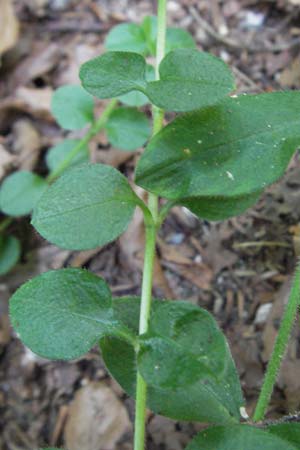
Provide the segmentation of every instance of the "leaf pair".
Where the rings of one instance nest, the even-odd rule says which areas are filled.
[[[125,23],[118,25],[111,29],[105,40],[105,46],[108,51],[127,51],[140,53],[146,56],[150,55],[155,56],[156,52],[157,22],[157,18],[154,16],[146,16],[140,26],[134,23]],[[192,36],[187,31],[177,28],[169,27],[166,31],[166,53],[177,48],[195,48],[195,43]]]
[[[296,148],[300,142],[300,91],[252,95],[244,95],[234,98],[228,98],[211,107],[183,115],[177,118],[152,139],[138,164],[136,174],[136,183],[149,191],[187,207],[198,216],[212,220],[220,220],[241,213],[256,201],[264,188],[282,176]]]
[[[188,111],[214,104],[234,89],[234,82],[232,74],[223,61],[207,53],[191,49],[179,49],[168,53],[162,61],[159,68],[160,79],[156,81],[148,81],[146,75],[146,60],[138,53],[114,51],[105,53],[104,55],[91,60],[82,65],[80,71],[80,77],[84,88],[90,93],[99,98],[106,98],[117,97],[132,91],[140,91],[146,95],[154,105],[169,111]]]
[[[235,449],[252,450],[298,450],[300,439],[300,423],[283,423],[270,426],[262,429],[245,425],[238,425],[225,427],[221,426],[208,428],[197,436],[186,448],[186,450],[231,450]]]
[[[61,127],[68,130],[77,130],[94,123],[94,101],[91,95],[84,90],[81,86],[71,85],[59,87],[54,93],[52,99],[51,110],[53,115]],[[110,115],[104,125],[109,141],[113,146],[122,150],[134,150],[144,145],[150,134],[150,128],[148,119],[143,113],[132,108],[127,108],[123,107],[114,110]],[[54,166],[71,152],[74,147],[80,143],[80,140],[69,140],[69,138],[51,149],[48,153],[47,159],[48,165],[52,171]],[[74,161],[75,164],[86,159],[85,146]],[[72,141],[73,147],[71,145]]]
[[[176,419],[207,421],[221,423],[233,423],[239,421],[239,409],[243,402],[238,378],[231,355],[224,337],[213,318],[208,312],[185,302],[169,302],[155,301],[149,331],[146,335],[138,337],[138,324],[140,300],[135,298],[112,299],[109,288],[102,279],[82,269],[64,269],[45,273],[23,285],[14,295],[10,302],[10,314],[13,325],[25,344],[38,354],[49,359],[74,359],[85,353],[101,339],[101,345],[103,356],[109,370],[130,395],[135,396],[135,386],[137,367],[148,384],[149,407],[154,411]]]
[[[21,251],[20,244],[19,240],[13,236],[0,236],[0,276],[5,274],[9,272],[15,265],[19,259]]]

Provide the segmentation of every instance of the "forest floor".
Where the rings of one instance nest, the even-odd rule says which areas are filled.
[[[162,298],[185,299],[212,311],[228,338],[241,378],[249,415],[253,411],[288,291],[296,259],[300,254],[300,163],[296,155],[283,179],[267,190],[257,205],[238,218],[218,223],[201,222],[182,208],[174,208],[162,228],[157,245],[157,259],[155,269],[155,295]],[[22,240],[22,258],[14,270],[0,280],[0,450],[32,450],[46,445],[65,446],[70,450],[132,450],[132,420],[134,412],[133,402],[107,374],[97,348],[75,362],[50,362],[37,357],[24,347],[10,328],[7,311],[9,296],[26,280],[46,270],[68,266],[85,267],[106,279],[115,296],[140,294],[143,239],[141,218],[137,215],[129,229],[116,243],[89,252],[70,252],[48,244],[35,233],[28,218],[16,219],[8,230]],[[46,174],[45,151],[65,136],[50,115],[50,101],[53,91],[63,84],[78,83],[78,69],[83,62],[102,53],[104,37],[111,27],[122,22],[140,22],[144,16],[155,13],[155,1],[111,0],[17,0],[14,5],[20,32],[13,48],[3,54],[0,76],[0,180],[16,169],[34,170],[42,175]],[[265,0],[169,0],[168,5],[168,22],[192,32],[199,48],[219,56],[231,66],[235,74],[239,92],[257,92],[300,88],[300,0]],[[300,410],[300,334],[296,326],[269,410],[269,419]],[[196,424],[177,422],[149,413],[147,429],[147,450],[182,450],[200,426]],[[121,152],[110,147],[104,135],[100,134],[91,143],[91,160],[110,164],[131,175],[139,152]],[[12,32],[16,22],[9,18]],[[84,439],[78,444],[78,433]],[[99,103],[99,111],[105,102]]]

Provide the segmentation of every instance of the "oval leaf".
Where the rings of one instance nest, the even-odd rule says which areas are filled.
[[[117,148],[124,150],[134,150],[144,145],[149,137],[151,132],[148,119],[143,113],[132,108],[118,108],[112,112],[105,125],[105,126],[110,143]]]
[[[20,171],[14,173],[6,178],[5,179],[1,186],[0,193],[0,209],[6,214],[12,216],[20,216],[29,214],[32,210],[48,186],[45,180],[33,173],[26,171]]]
[[[49,169],[52,172],[58,168],[65,159],[72,151],[81,141],[78,139],[66,139],[55,146],[49,149],[46,156],[46,162]],[[88,154],[88,147],[86,144],[77,155],[72,159],[71,166],[82,164],[88,162],[89,157]]]
[[[148,407],[155,412],[179,420],[213,421],[221,423],[233,422],[239,419],[239,408],[243,403],[239,382],[225,339],[211,316],[206,312],[185,302],[166,302],[154,301],[151,319],[151,334],[150,339],[163,340],[169,344],[176,337],[175,346],[189,347],[187,353],[195,362],[195,354],[202,366],[205,362],[205,371],[210,373],[210,367],[215,373],[219,373],[219,379],[213,383],[207,378],[190,383],[179,389],[180,373],[176,379],[171,380],[177,388],[159,387],[160,377],[156,378],[162,364],[162,359],[151,362],[153,378],[148,389]],[[109,370],[129,395],[135,396],[135,386],[137,363],[134,349],[130,344],[113,337],[108,337],[101,340],[101,347],[104,360]],[[139,300],[135,298],[113,299],[114,317],[134,332],[138,333]],[[143,340],[142,345],[147,344],[147,336]],[[168,358],[169,364],[172,365],[172,358]],[[123,356],[120,360],[120,351]],[[151,371],[149,365],[149,372],[147,378]],[[155,356],[153,351],[151,357]]]
[[[83,128],[94,120],[94,102],[92,97],[79,85],[67,85],[59,88],[53,94],[51,105],[51,110],[53,115],[61,127],[68,130],[74,130]]]
[[[231,450],[235,449],[244,450],[295,450],[299,448],[299,446],[294,445],[272,434],[267,431],[246,425],[235,425],[237,426],[225,427],[212,427],[207,429],[198,435],[193,440],[186,448],[186,450]]]
[[[147,46],[145,40],[144,32],[139,25],[132,23],[125,23],[116,26],[111,29],[107,36],[105,40],[105,46],[108,51],[126,51],[139,53],[143,54],[147,53]]]
[[[105,98],[116,97],[136,89],[137,90],[145,91],[146,83],[145,77],[146,65],[145,59],[141,55],[136,53],[115,51],[106,53],[102,56],[92,59],[81,66],[80,73],[80,77],[83,87],[89,92],[99,98]]]
[[[229,69],[223,61],[210,54],[191,49],[178,49],[168,53],[159,66],[160,80],[151,82],[147,84],[146,93],[152,102],[159,107],[169,111],[189,111],[201,108],[215,103],[231,92],[235,88],[233,76]]]
[[[196,47],[195,41],[190,33],[180,28],[170,27],[172,28],[167,28],[166,37],[166,53],[167,53],[176,49],[185,48],[190,48],[192,49]]]
[[[34,211],[32,219],[32,224],[43,237],[62,248],[77,250],[90,249],[106,244],[119,236],[126,228],[132,217],[135,207],[140,201],[131,188],[126,178],[118,171],[112,167],[100,164],[89,164],[69,169],[45,192]]]
[[[182,202],[186,199],[193,198],[194,207],[198,201],[200,212],[202,200],[208,201],[211,197],[219,201],[225,198],[231,199],[257,193],[282,176],[292,155],[300,141],[300,131],[298,124],[300,113],[300,92],[280,92],[276,93],[242,96],[224,100],[216,106],[179,117],[152,139],[138,164],[136,178],[138,184],[148,190],[164,197]]]
[[[21,253],[21,248],[19,240],[13,236],[0,236],[0,275],[3,275],[9,272],[15,265],[18,261]]]
[[[63,269],[45,273],[31,280],[19,288],[10,300],[10,315],[13,326],[26,346],[39,355],[49,359],[74,359],[90,350],[100,337],[111,330],[115,324],[112,317],[111,298],[110,291],[104,280],[87,271],[80,269]]]

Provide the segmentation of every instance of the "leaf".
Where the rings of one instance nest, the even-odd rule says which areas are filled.
[[[148,55],[156,56],[156,51],[157,29],[157,17],[155,16],[145,16],[143,21],[141,25],[141,28],[144,34],[144,39],[146,44],[147,50]]]
[[[52,172],[57,169],[60,165],[74,148],[81,142],[79,139],[66,139],[61,142],[55,146],[49,149],[46,156],[46,162],[49,169]],[[88,162],[89,157],[88,154],[88,147],[89,146],[85,145],[80,152],[73,159],[70,166],[74,166]]]
[[[261,194],[261,190],[252,194],[249,194],[227,198],[223,196],[202,198],[194,197],[186,198],[179,202],[179,204],[186,207],[193,213],[200,218],[204,218],[211,221],[218,220],[223,220],[241,214],[258,200]]]
[[[4,275],[10,271],[15,265],[18,261],[20,256],[21,250],[20,243],[18,239],[13,236],[0,236],[0,275]]]
[[[180,28],[176,28],[170,27],[172,28],[167,28],[166,37],[166,53],[167,53],[173,50],[181,48],[190,48],[194,49],[196,46],[195,42],[191,34],[187,32],[187,31]]]
[[[144,32],[139,25],[132,23],[123,23],[112,28],[108,34],[105,40],[105,46],[108,51],[126,51],[139,53],[143,54],[147,53],[147,46],[145,40]]]
[[[187,355],[194,360],[198,357],[198,362],[206,366],[206,372],[213,372],[217,374],[217,381],[209,380],[207,385],[200,381],[189,383],[182,388],[162,387],[153,385],[161,383],[154,373],[157,369],[153,370],[154,366],[164,367],[162,359],[156,361],[152,367],[152,374],[154,378],[148,388],[148,406],[152,411],[175,419],[182,420],[215,421],[221,423],[233,422],[239,418],[239,409],[243,402],[238,379],[231,356],[224,338],[212,317],[209,313],[186,302],[166,302],[154,301],[152,309],[150,337],[145,336],[141,341],[142,349],[140,364],[145,368],[143,359],[148,343],[147,339],[164,340],[168,343],[172,342],[177,349],[179,345],[184,349],[188,348]],[[131,397],[135,395],[136,359],[134,348],[128,343],[114,337],[106,337],[100,342],[103,358],[110,372]],[[135,298],[113,299],[114,317],[134,332],[138,332],[139,300]],[[180,372],[176,380],[171,380],[174,386],[180,384]],[[172,364],[172,357],[167,354],[169,363]],[[151,371],[146,371],[147,377]],[[185,384],[186,377],[182,380]]]
[[[268,429],[269,432],[292,444],[296,445],[295,449],[299,447],[300,439],[300,423],[296,423],[292,422],[294,423],[280,423],[269,426]]]
[[[113,312],[111,306],[111,296],[110,291],[104,280],[85,270],[72,268],[46,272],[21,286],[12,297],[10,301],[10,315],[13,326],[26,346],[39,355],[49,359],[63,359],[67,360],[76,358],[89,351],[99,338],[105,334],[113,331],[117,324],[113,319]]]
[[[183,112],[205,107],[214,104],[220,100],[234,89],[234,81],[233,76],[229,69],[223,61],[210,54],[192,49],[177,49],[168,53],[159,66],[160,80],[147,83],[146,93],[152,102],[157,106],[168,111],[174,111]]]
[[[86,165],[70,168],[45,192],[34,211],[32,219],[32,224],[43,237],[58,246],[64,248],[76,250],[91,249],[108,243],[117,238],[126,228],[132,217],[136,205],[141,202],[132,190],[126,178],[118,171],[112,167],[100,164],[86,164]]]
[[[192,212],[197,207],[198,212],[210,218],[212,212],[206,213],[208,202],[212,197],[218,208],[222,201],[232,202],[235,198],[242,197],[246,202],[251,200],[250,195],[255,195],[282,176],[292,155],[300,140],[300,131],[298,124],[300,113],[300,91],[242,96],[224,100],[216,106],[181,116],[172,122],[151,140],[137,167],[136,183],[148,190],[168,199],[176,200],[182,205],[186,199],[193,205]],[[217,214],[219,219],[225,216]],[[229,203],[230,208],[235,205]]]
[[[56,120],[61,127],[68,130],[75,130],[80,129],[93,122],[94,118],[94,99],[79,85],[66,85],[57,89],[52,96],[51,107],[51,111]]]
[[[117,109],[112,112],[105,125],[109,141],[115,147],[124,150],[134,150],[144,145],[149,137],[151,132],[148,119],[143,113],[132,108],[123,108],[125,107]]]
[[[104,98],[117,97],[133,90],[138,90],[145,91],[146,83],[145,77],[146,63],[143,57],[137,53],[113,51],[115,52],[108,52],[101,56],[93,59],[82,65],[80,71],[80,77],[83,87],[89,92],[99,98]]]
[[[296,446],[264,430],[246,425],[237,425],[235,426],[225,427],[221,426],[208,428],[196,436],[186,448],[186,450],[231,450],[235,449],[248,450],[296,450],[300,446]]]
[[[139,91],[132,91],[119,97],[119,100],[123,103],[129,106],[141,107],[149,103],[149,101],[148,97],[141,92]],[[154,67],[148,64],[146,66],[146,81],[151,81],[155,80],[155,72]]]
[[[29,214],[32,210],[37,202],[48,186],[45,180],[39,176],[31,172],[25,171],[18,171],[6,177],[0,188],[0,208],[5,214],[16,217]]]

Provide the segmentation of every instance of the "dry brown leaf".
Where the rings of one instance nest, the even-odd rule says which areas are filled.
[[[17,166],[22,170],[27,170],[32,171],[36,165],[41,147],[41,136],[31,122],[25,119],[17,121],[14,125],[13,130],[14,137],[13,144],[13,148],[17,156]]]
[[[15,15],[13,7],[11,0],[0,0],[0,55],[11,48],[15,45],[18,39],[19,35],[19,23]]]
[[[298,85],[300,81],[300,59],[298,58],[297,58],[292,61],[291,65],[286,68],[281,74],[279,79],[281,86],[286,87],[294,87]]]
[[[66,447],[70,450],[115,450],[120,439],[126,432],[130,430],[130,422],[127,411],[121,402],[112,390],[104,383],[92,383],[80,389],[76,394],[75,398],[70,407],[64,434]]]
[[[0,144],[0,180],[5,176],[9,168],[12,164],[14,160],[14,156],[7,152],[3,145]]]

